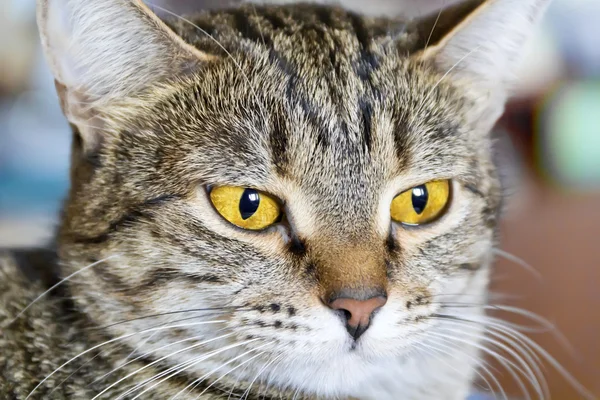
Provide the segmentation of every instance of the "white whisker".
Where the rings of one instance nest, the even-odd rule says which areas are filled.
[[[225,366],[233,362],[234,362],[248,354],[256,351],[262,348],[273,344],[275,342],[269,342],[258,347],[250,350],[232,359],[218,367],[207,373],[193,382],[188,387],[192,386],[192,390],[197,386],[204,380],[209,376],[213,374]],[[250,361],[266,353],[263,351],[238,365],[231,369],[214,381],[201,392],[197,397],[198,398],[203,394],[211,387],[216,383],[233,371],[244,365]],[[186,387],[182,392],[188,388]],[[171,398],[174,399],[175,397]]]
[[[478,45],[478,46],[470,51],[464,56],[460,59],[450,68],[448,70],[437,82],[433,87],[428,94],[429,95],[425,98],[429,98],[445,78],[464,61],[473,54],[481,48],[481,45]]]
[[[234,333],[230,333],[195,344],[176,351],[160,358],[152,362],[145,365],[137,370],[130,373],[124,377],[118,380],[106,388],[95,396],[92,400],[95,400],[108,391],[125,380],[135,375],[168,358],[186,351],[199,347],[208,343],[234,335]],[[161,349],[155,350],[157,351]]]
[[[193,27],[205,35],[218,46],[223,50],[232,61],[240,72],[248,84],[251,90],[264,119],[267,115],[262,105],[262,104],[259,100],[256,92],[250,80],[245,72],[244,72],[239,63],[227,49],[220,42],[199,26],[191,21],[169,10],[147,1],[146,3],[152,5],[152,7],[156,8],[176,18],[177,18]]]
[[[25,400],[29,399],[34,392],[44,383],[51,377],[56,373],[69,364],[80,357],[93,351],[108,344],[112,343],[132,337],[143,333],[150,332],[157,330],[163,330],[207,324],[222,323],[228,321],[222,320],[217,321],[206,321],[202,322],[178,325],[166,326],[168,327],[153,328],[120,336],[104,342],[100,344],[94,346],[80,353],[61,365],[48,375],[40,382],[38,383],[25,399]]]
[[[427,40],[425,45],[424,50],[427,50],[429,46],[431,39],[436,28],[440,18],[445,8],[445,0],[442,4],[430,33]]]
[[[493,253],[522,267],[527,271],[536,277],[537,280],[542,281],[542,274],[529,264],[522,259],[512,254],[497,248],[492,248]]]
[[[212,352],[210,352],[202,356],[182,364],[186,364],[180,368],[170,375],[149,387],[145,389],[140,393],[131,400],[136,400],[141,396],[154,388],[172,377],[177,375],[205,360],[213,356],[224,352],[256,341],[260,339],[252,339],[246,341],[233,344]],[[126,395],[140,388],[138,384],[137,386],[129,391],[123,395],[119,396],[116,400],[122,399]],[[150,382],[145,382],[141,387],[145,386],[149,383],[154,381],[152,379]]]
[[[499,382],[487,367],[485,361],[479,360],[474,357],[468,355],[457,346],[444,345],[443,343],[439,343],[439,340],[452,344],[449,340],[440,338],[438,338],[438,342],[432,343],[417,343],[424,348],[439,352],[449,357],[449,359],[453,359],[454,355],[450,351],[460,351],[473,361],[477,367],[482,369],[494,382],[496,386],[502,394],[504,399],[508,400],[503,388]],[[485,382],[490,392],[493,393],[494,391],[489,381],[475,368],[475,373]],[[443,358],[437,357],[436,359],[445,364],[453,370],[460,373],[456,368]],[[448,351],[443,350],[443,348],[450,350]],[[444,347],[441,349],[438,347],[440,346]]]
[[[10,323],[9,325],[13,323],[25,313],[32,306],[36,303],[42,298],[46,295],[72,278],[87,270],[92,268],[108,260],[118,256],[119,255],[111,255],[111,256],[104,258],[76,271],[60,281],[41,294],[30,303],[21,311],[17,315]]]
[[[226,376],[240,367],[263,355],[267,353],[265,352],[261,352],[253,356],[249,359],[241,363],[237,366],[231,369],[224,374],[220,376],[220,377],[205,388],[204,391],[199,394],[196,399],[198,399],[209,389],[216,383]]]
[[[90,385],[97,383],[117,371],[138,360],[148,356],[154,353],[177,344],[183,343],[189,341],[196,340],[204,336],[196,336],[180,340],[176,342],[170,343],[152,351],[143,354],[116,367],[112,370],[95,379]]]
[[[536,352],[545,362],[549,364],[566,380],[571,384],[573,388],[579,392],[584,398],[592,400],[597,398],[579,382],[551,355],[544,349],[534,341],[514,328],[509,326],[503,321],[498,319],[487,317],[471,317],[474,319],[461,318],[464,322],[468,322],[479,325],[489,325],[496,324],[495,326],[500,332],[504,331],[505,333],[508,331],[519,338],[522,342],[523,346],[529,347],[532,351]],[[542,318],[532,313],[528,313],[542,321],[549,323]],[[524,310],[508,308],[514,311],[524,312]],[[456,316],[452,316],[450,317],[457,318]]]
[[[435,332],[429,332],[429,334],[437,337],[455,341],[472,346],[493,357],[500,362],[511,375],[519,385],[527,399],[530,399],[529,392],[524,384],[518,374],[515,373],[515,370],[527,379],[529,376],[523,369],[513,362],[495,351],[479,343],[461,338],[439,333]],[[465,333],[463,332],[461,336]]]
[[[292,400],[296,400],[300,392],[300,387],[298,387],[295,391],[293,396],[292,399]]]
[[[71,373],[57,385],[50,391],[49,396],[53,393],[72,377],[77,373],[85,366],[92,362],[97,358],[105,357],[110,355],[114,351],[118,348],[124,346],[121,344],[117,344],[111,349],[102,351],[94,356],[89,360],[84,363]]]
[[[265,370],[271,365],[283,356],[283,354],[279,354],[281,355],[277,356],[270,361],[261,368],[255,377],[250,383],[249,387],[247,389],[243,394],[241,397],[241,400],[246,399],[247,399],[250,393],[252,387],[254,383]]]
[[[548,331],[552,333],[555,338],[572,356],[577,353],[569,341],[560,331],[557,327],[545,318],[540,316],[535,313],[516,307],[504,305],[495,305],[494,307],[499,310],[519,315],[530,319],[538,323]]]
[[[263,45],[266,45],[265,39],[264,37],[260,23],[258,23],[258,29]],[[258,19],[258,14],[256,8],[254,4],[252,4],[253,11],[256,18]]]
[[[459,331],[444,327],[443,329],[447,332],[457,334],[465,335],[480,341],[489,343],[502,350],[512,356],[525,370],[521,369],[524,376],[533,386],[540,397],[544,398],[549,396],[549,390],[545,378],[534,359],[530,356],[528,351],[523,349],[510,340],[510,344],[513,345],[514,349],[504,344],[499,341],[485,336],[474,334],[469,334],[464,331]],[[524,360],[522,356],[526,357]]]

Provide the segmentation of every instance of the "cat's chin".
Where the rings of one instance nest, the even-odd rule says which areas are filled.
[[[373,349],[378,345],[371,337],[356,341],[349,338],[338,346],[332,346],[328,349],[321,347],[320,351],[302,354],[292,351],[285,355],[276,362],[266,367],[262,372],[262,380],[282,389],[294,391],[298,390],[303,393],[313,395],[319,398],[357,398],[366,399],[375,398],[380,399],[395,398],[391,395],[398,392],[399,388],[395,387],[393,377],[399,374],[405,374],[412,363],[411,358],[414,353],[414,349],[397,349],[393,352],[377,352]],[[242,380],[251,381],[257,376],[255,372],[246,371],[249,376],[242,376]],[[261,370],[261,366],[254,366],[257,372]],[[372,397],[372,393],[377,393],[378,397]]]
[[[451,382],[446,391],[448,399],[465,399],[470,385],[469,371],[471,367],[466,360],[456,359],[457,364],[463,363],[463,371],[466,375],[452,377],[453,371],[449,371],[447,366],[436,363],[410,351],[403,355],[392,357],[380,357],[374,358],[372,354],[358,347],[335,357],[322,356],[322,359],[283,361],[265,375],[265,381],[274,386],[315,396],[319,398],[347,398],[387,400],[395,400],[399,398],[416,399],[430,399],[424,394],[418,392],[428,385],[425,380],[429,379],[431,383],[441,383],[437,380],[447,377]]]
[[[347,397],[355,397],[363,393],[372,393],[379,384],[376,378],[383,372],[380,366],[388,363],[383,360],[372,360],[365,362],[364,352],[357,349],[349,349],[343,355],[331,356],[323,355],[322,359],[288,360],[283,361],[270,371],[267,378],[271,385],[293,390],[299,390],[304,393],[326,398]]]
[[[437,388],[433,393],[447,393],[446,399],[466,399],[475,366],[476,350],[468,346],[458,346],[447,351],[450,362],[440,359],[440,355],[425,350],[429,348],[427,341],[428,333],[437,328],[436,324],[421,323],[417,326],[392,326],[385,322],[387,311],[382,310],[380,317],[367,332],[355,342],[342,327],[334,324],[327,330],[330,340],[323,341],[322,337],[328,337],[321,331],[308,338],[304,346],[283,345],[283,340],[275,353],[283,356],[267,357],[265,362],[239,370],[239,381],[253,382],[259,374],[259,381],[270,386],[323,398],[355,398],[363,400],[395,400],[399,398],[414,399],[436,399],[440,397],[429,397],[420,392],[425,388]],[[276,357],[276,362],[267,364]]]

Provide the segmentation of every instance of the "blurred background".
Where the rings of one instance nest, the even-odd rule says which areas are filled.
[[[552,321],[574,346],[575,352],[567,352],[550,333],[533,335],[535,340],[552,353],[575,377],[600,398],[600,44],[600,0],[554,0],[543,26],[530,46],[529,56],[520,70],[517,92],[498,128],[497,151],[507,189],[507,208],[503,224],[501,248],[504,256],[499,257],[493,283],[494,293],[511,295],[509,304],[527,309]],[[35,0],[0,0],[0,161],[0,247],[36,245],[50,238],[67,188],[70,133],[60,111],[52,80],[41,53],[35,23]],[[389,11],[390,7],[414,14],[430,12],[451,0],[374,0],[368,4],[371,12]],[[213,0],[164,0],[155,2],[178,13],[201,7],[215,7],[237,2]],[[550,367],[547,372],[553,398],[569,400],[582,398]],[[515,255],[534,268],[542,278],[537,278],[507,254]],[[509,376],[500,376],[507,387],[518,393]],[[365,4],[361,0],[347,0],[355,8]]]

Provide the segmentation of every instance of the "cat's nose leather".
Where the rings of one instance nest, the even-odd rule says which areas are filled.
[[[329,307],[334,310],[338,310],[343,311],[346,321],[346,328],[349,334],[356,340],[366,331],[370,324],[371,318],[374,312],[385,305],[387,301],[387,298],[383,296],[375,296],[365,300],[361,300],[353,298],[345,297],[335,299],[329,303]]]

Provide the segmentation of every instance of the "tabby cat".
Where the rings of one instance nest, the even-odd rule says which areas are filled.
[[[487,290],[501,200],[490,131],[503,110],[524,45],[547,6],[548,0],[507,0],[469,1],[420,19],[365,17],[331,5],[249,5],[162,20],[139,0],[38,0],[38,26],[63,110],[73,132],[71,183],[53,250],[4,252],[0,266],[0,399],[467,399],[476,379],[487,383],[493,391],[503,390],[482,359],[493,341],[517,350],[510,371],[522,370],[528,380],[540,382],[539,369],[517,345],[527,340],[500,322],[485,316]],[[541,382],[530,390],[540,398],[546,394]]]

